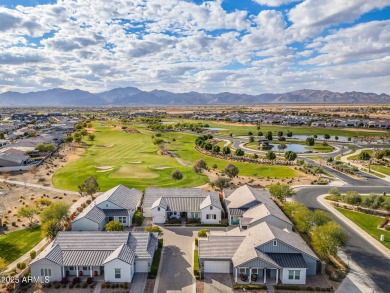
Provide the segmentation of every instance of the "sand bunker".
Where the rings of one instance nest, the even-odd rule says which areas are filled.
[[[136,161],[132,162],[127,163],[129,164],[140,164],[143,162],[141,161]]]
[[[169,166],[155,166],[150,168],[158,170],[168,169],[173,168]]]
[[[116,145],[114,144],[110,144],[112,145],[106,145],[108,146],[102,145],[96,146],[99,148],[110,148]]]
[[[108,172],[113,170],[113,168],[108,169],[101,170],[95,171],[98,173]]]
[[[97,166],[95,167],[99,170],[106,170],[111,169],[114,167],[110,166]]]

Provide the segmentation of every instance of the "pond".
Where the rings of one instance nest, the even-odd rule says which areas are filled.
[[[309,146],[298,144],[290,143],[286,143],[286,148],[284,149],[279,150],[278,148],[278,144],[270,144],[271,150],[275,152],[277,152],[282,151],[280,152],[292,151],[298,153],[302,153],[315,152],[307,149],[305,148]]]

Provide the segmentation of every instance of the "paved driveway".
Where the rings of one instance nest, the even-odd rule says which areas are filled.
[[[229,274],[222,274],[208,273],[204,275],[204,293],[211,293],[218,292],[222,293],[233,292],[231,278]]]
[[[147,273],[135,273],[133,278],[131,286],[130,293],[133,293],[144,292],[145,287],[147,278]]]
[[[175,227],[173,228],[163,229],[164,247],[162,257],[161,270],[159,276],[156,280],[156,286],[154,291],[155,293],[176,292],[194,293],[196,286],[192,271],[193,248],[194,238],[194,229],[188,228]]]

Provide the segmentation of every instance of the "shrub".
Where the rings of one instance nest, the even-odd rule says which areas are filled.
[[[139,226],[141,226],[143,222],[144,218],[141,210],[137,210],[134,214],[133,219],[133,224],[135,224]]]
[[[198,231],[198,237],[207,237],[207,233],[210,231],[206,228],[204,229],[202,229]]]
[[[59,289],[60,288],[60,284],[58,283],[54,283],[54,287],[55,289]]]
[[[30,251],[30,257],[31,259],[35,259],[36,255],[36,251],[35,250],[31,250],[33,251]]]
[[[72,284],[73,285],[77,284],[81,282],[81,279],[79,277],[75,277],[74,279],[73,277]]]
[[[93,278],[92,277],[88,277],[86,281],[86,282],[88,285],[93,283]]]
[[[200,269],[198,253],[198,250],[194,250],[194,270],[193,268],[194,272],[194,275],[197,280],[200,280],[201,278]]]
[[[195,238],[195,245],[198,246],[198,238]]]
[[[81,288],[86,288],[87,287],[87,283],[85,282],[84,281],[81,285]]]

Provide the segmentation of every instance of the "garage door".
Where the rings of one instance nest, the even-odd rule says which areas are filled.
[[[207,273],[230,273],[230,261],[205,261],[204,264],[204,272]]]
[[[153,222],[156,224],[165,223],[165,216],[163,215],[157,215],[153,217]]]
[[[135,271],[136,273],[143,272],[148,272],[148,261],[136,261],[135,264]]]

